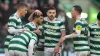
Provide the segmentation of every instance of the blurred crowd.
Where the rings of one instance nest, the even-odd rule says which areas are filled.
[[[21,2],[26,2],[24,3],[28,4],[29,8],[28,12],[25,17],[26,18],[32,13],[35,9],[37,9],[41,10],[44,14],[42,15],[46,16],[45,11],[46,13],[46,9],[45,8],[50,6],[54,6],[57,10],[58,12],[58,6],[57,6],[59,2],[58,0],[0,0],[0,28],[1,28],[7,23],[9,16],[15,12],[16,10],[16,5]],[[23,22],[29,22],[27,20],[27,18],[26,21]]]
[[[24,25],[29,22],[27,18],[28,18],[31,13],[36,9],[38,9],[42,11],[44,17],[46,17],[46,8],[48,7],[52,7],[52,6],[56,8],[57,13],[56,18],[57,16],[59,20],[63,20],[65,22],[66,34],[68,34],[72,32],[71,30],[73,29],[71,29],[73,25],[69,25],[71,24],[70,20],[66,15],[64,11],[65,10],[60,9],[58,5],[59,4],[59,0],[0,0],[0,48],[3,48],[4,46],[4,41],[6,37],[7,33],[7,23],[10,16],[12,14],[16,12],[16,5],[20,3],[21,2],[25,2],[28,6],[29,7],[28,12],[24,18],[26,19],[23,20],[22,18],[23,25]],[[68,44],[67,48],[69,46]]]

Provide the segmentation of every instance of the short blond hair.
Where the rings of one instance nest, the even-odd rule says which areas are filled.
[[[28,5],[22,2],[17,5],[17,9],[25,7],[28,8]]]

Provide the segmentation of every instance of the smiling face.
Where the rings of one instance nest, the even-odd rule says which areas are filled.
[[[56,10],[52,9],[51,9],[47,11],[47,15],[50,20],[53,20],[55,18],[56,14]]]

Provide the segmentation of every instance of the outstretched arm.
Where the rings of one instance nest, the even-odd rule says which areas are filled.
[[[58,53],[61,45],[62,43],[62,41],[60,40],[54,49],[54,53]],[[61,37],[62,39],[65,35],[65,30],[62,30],[61,33]]]

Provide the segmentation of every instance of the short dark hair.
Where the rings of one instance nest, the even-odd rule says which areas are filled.
[[[97,19],[100,20],[100,11],[97,15]]]
[[[25,7],[28,8],[28,5],[22,2],[21,2],[17,5],[17,9]]]
[[[49,7],[48,6],[47,11],[50,10],[57,10],[53,7]]]
[[[81,14],[82,10],[82,8],[78,5],[74,5],[76,6],[73,6],[78,13]]]

